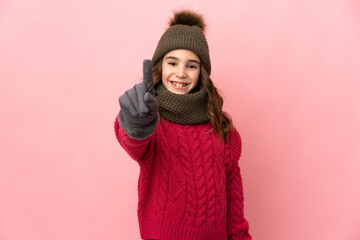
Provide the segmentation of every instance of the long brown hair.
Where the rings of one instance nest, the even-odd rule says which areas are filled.
[[[227,113],[222,110],[223,104],[223,97],[219,94],[218,90],[214,85],[210,77],[203,64],[200,64],[200,70],[199,83],[197,84],[202,84],[207,92],[208,96],[207,110],[207,114],[212,125],[217,134],[220,139],[225,139],[223,140],[228,144],[229,136],[232,126],[232,122],[231,117]],[[160,82],[162,77],[162,64],[163,60],[162,59],[153,66],[153,78],[154,86]]]

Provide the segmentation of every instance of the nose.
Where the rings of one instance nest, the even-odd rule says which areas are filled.
[[[186,76],[186,71],[183,67],[179,67],[179,68],[176,73],[176,76],[179,78],[185,78]]]

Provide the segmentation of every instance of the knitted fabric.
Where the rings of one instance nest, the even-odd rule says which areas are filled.
[[[167,53],[173,50],[178,49],[185,49],[193,51],[201,59],[203,63],[205,68],[210,75],[211,71],[211,65],[209,53],[209,48],[204,34],[200,27],[196,26],[191,26],[179,24],[172,26],[168,28],[162,36],[159,41],[156,49],[153,55],[152,60],[153,66]]]
[[[158,101],[159,107],[159,111],[161,116],[169,121],[181,124],[196,124],[203,123],[209,121],[206,109],[207,109],[207,93],[204,87],[201,87],[199,91],[193,92],[186,94],[176,94],[168,91],[161,81],[156,87],[156,97]]]
[[[213,127],[208,123],[189,125],[183,125],[167,121],[159,122],[153,135],[143,140],[132,139],[122,130],[116,117],[115,124],[115,134],[120,144],[125,150],[140,166],[140,173],[138,185],[138,216],[141,239],[153,239],[172,240],[176,239],[189,240],[251,240],[248,222],[244,217],[242,180],[238,163],[241,153],[241,139],[236,129],[232,129],[227,145],[223,141],[219,141],[215,131],[207,132]]]

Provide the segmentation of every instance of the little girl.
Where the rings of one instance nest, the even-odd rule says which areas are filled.
[[[138,185],[138,217],[142,239],[171,240],[223,240],[227,239],[250,240],[249,225],[244,215],[242,180],[238,163],[241,153],[241,139],[229,116],[222,111],[223,100],[210,78],[211,68],[208,45],[204,33],[205,25],[202,16],[191,10],[176,12],[169,23],[169,27],[162,36],[151,60],[143,60],[143,81],[124,93],[119,99],[121,109],[115,121],[115,133],[120,144],[125,150],[140,166],[140,173]]]

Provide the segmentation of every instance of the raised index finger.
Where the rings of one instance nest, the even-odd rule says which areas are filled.
[[[151,60],[147,59],[143,61],[143,82],[145,86],[146,90],[147,91],[151,93],[151,94],[155,96],[155,93],[153,81],[152,64]]]

